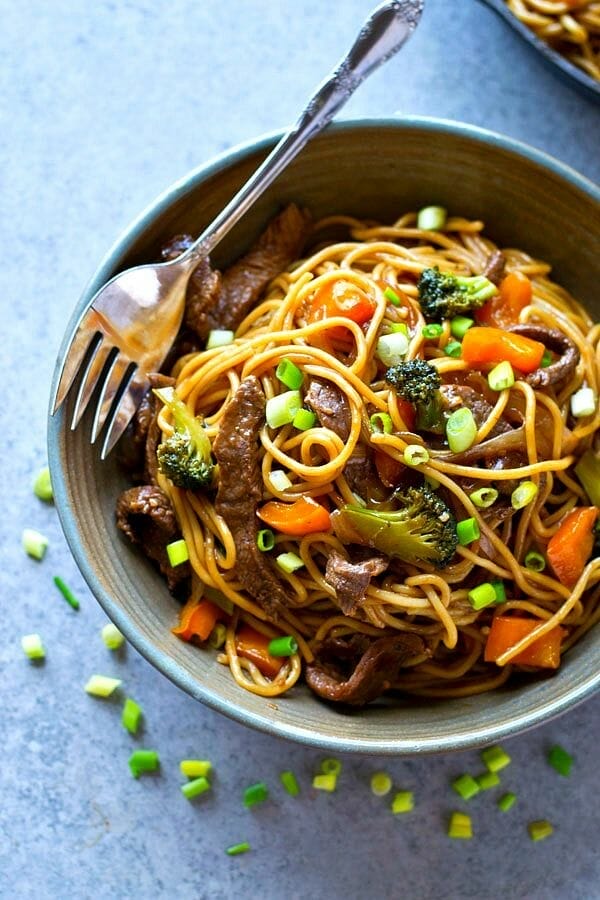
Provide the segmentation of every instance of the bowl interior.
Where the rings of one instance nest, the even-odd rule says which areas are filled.
[[[593,656],[600,640],[598,629],[584,637],[568,655],[559,672],[552,677],[468,698],[442,702],[410,700],[376,704],[351,715],[321,703],[304,686],[273,702],[241,690],[212,656],[178,640],[171,633],[178,607],[159,575],[118,533],[114,523],[115,497],[128,484],[112,458],[102,464],[89,442],[90,415],[75,432],[69,431],[70,405],[49,421],[49,457],[58,510],[69,544],[87,582],[106,611],[136,647],[167,676],[193,696],[248,725],[329,749],[395,753],[413,753],[475,746],[531,726],[566,709],[592,692],[600,683]],[[213,261],[222,266],[237,257],[282,204],[292,199],[309,207],[315,216],[339,212],[391,221],[404,211],[433,203],[444,205],[454,213],[485,220],[487,233],[502,246],[518,246],[552,263],[555,277],[598,315],[596,236],[600,217],[600,194],[591,184],[543,155],[494,135],[452,123],[412,120],[406,121],[347,123],[333,127],[312,142],[271,188],[217,250]],[[85,290],[65,337],[59,360],[68,345],[75,321],[90,296],[110,275],[134,263],[158,258],[160,242],[180,231],[199,233],[261,161],[275,140],[270,138],[227,154],[192,173],[154,203],[114,246]]]

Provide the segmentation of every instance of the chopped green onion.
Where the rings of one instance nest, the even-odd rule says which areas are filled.
[[[237,844],[227,847],[225,851],[227,855],[233,856],[242,854],[248,852],[251,848],[249,842],[242,842]]]
[[[468,592],[468,596],[472,606],[475,610],[479,610],[497,602],[497,595],[494,586],[490,583],[482,583]]]
[[[546,561],[543,555],[536,551],[530,551],[525,555],[524,563],[526,568],[536,572],[542,572],[546,566]]]
[[[262,552],[267,552],[273,549],[275,545],[275,536],[272,530],[268,529],[260,529],[257,535],[257,543],[258,549]]]
[[[124,728],[130,733],[136,735],[142,718],[142,709],[134,700],[129,697],[125,699],[121,718],[121,722]]]
[[[400,306],[402,303],[402,301],[398,294],[391,287],[387,287],[384,291],[384,296],[392,305],[396,306]]]
[[[449,341],[444,348],[445,355],[454,358],[458,358],[461,356],[462,348],[461,343],[457,341]]]
[[[422,329],[422,336],[426,339],[434,339],[438,338],[443,334],[444,330],[443,325],[436,323],[430,323],[432,324],[425,325]]]
[[[553,825],[547,820],[537,820],[529,823],[527,827],[529,835],[532,841],[539,841],[545,839],[553,833]]]
[[[70,589],[62,579],[58,576],[54,576],[53,582],[69,605],[75,610],[79,610],[80,606],[79,600],[78,600]]]
[[[264,782],[259,782],[249,786],[244,790],[243,799],[244,805],[249,808],[267,800],[269,794],[267,786]]]
[[[181,774],[188,778],[195,779],[201,777],[206,778],[212,769],[212,765],[210,761],[197,759],[187,759],[180,761],[179,765]]]
[[[597,406],[596,399],[594,392],[590,387],[584,387],[571,395],[570,402],[571,414],[577,418],[593,415],[596,411]]]
[[[462,452],[472,446],[477,434],[477,427],[472,413],[470,409],[466,407],[461,407],[451,413],[446,423],[446,435],[450,449],[454,452]]]
[[[403,457],[405,463],[410,466],[415,467],[428,462],[430,458],[429,452],[424,446],[416,444],[406,446]]]
[[[46,552],[49,542],[47,538],[39,532],[33,529],[25,528],[22,533],[22,545],[25,552],[31,557],[37,560],[42,560]]]
[[[459,812],[453,812],[450,819],[448,830],[448,837],[455,839],[471,839],[473,835],[471,818],[469,815]]]
[[[417,221],[417,227],[420,229],[430,231],[442,229],[446,225],[447,213],[446,209],[440,206],[429,206],[423,208],[418,212]]]
[[[551,365],[552,361],[552,354],[548,350],[544,350],[540,363],[540,368],[546,368]]]
[[[503,581],[499,580],[494,580],[496,581],[491,582],[496,594],[496,603],[498,604],[506,602],[506,589]]]
[[[101,633],[102,639],[106,647],[111,650],[119,649],[123,645],[125,638],[116,626],[112,623],[108,623],[102,628]]]
[[[284,492],[292,486],[292,482],[283,470],[272,470],[269,475],[269,479],[274,490],[280,492]]]
[[[553,768],[561,775],[565,777],[569,777],[573,763],[573,757],[559,745],[555,745],[550,750],[548,754],[548,761]]]
[[[332,792],[336,790],[337,775],[333,773],[329,773],[327,774],[318,774],[314,776],[312,783],[314,789]]]
[[[376,354],[385,366],[389,367],[397,365],[403,361],[408,350],[409,344],[408,337],[401,332],[391,333],[392,334],[383,335],[378,339],[376,347]]]
[[[170,565],[175,567],[189,560],[189,551],[186,541],[182,538],[166,545],[166,550]]]
[[[516,793],[511,792],[507,792],[498,799],[497,804],[501,811],[506,812],[510,810],[515,803],[517,799]]]
[[[217,623],[212,630],[207,641],[208,645],[213,649],[220,649],[225,644],[227,631],[226,626],[221,623]]]
[[[36,633],[25,635],[21,638],[21,646],[23,651],[28,658],[32,660],[41,659],[45,658],[45,650],[40,635]]]
[[[207,778],[203,776],[201,776],[189,781],[180,786],[182,794],[188,799],[192,799],[210,790],[210,784]]]
[[[458,340],[462,340],[467,332],[474,324],[474,320],[464,316],[456,316],[451,320],[450,327],[452,336]]]
[[[51,483],[49,468],[46,466],[39,471],[36,476],[33,483],[33,494],[41,500],[48,502],[53,499],[53,491]]]
[[[498,497],[498,492],[496,489],[489,487],[483,487],[471,493],[469,497],[473,504],[478,508],[488,508],[494,504]]]
[[[480,787],[476,780],[469,774],[465,773],[453,781],[452,784],[453,789],[465,800],[469,800],[480,792]]]
[[[142,749],[137,749],[129,757],[128,763],[131,773],[134,778],[138,778],[142,774],[156,771],[159,767],[160,762],[158,753],[154,750]]]
[[[522,481],[514,490],[511,495],[511,504],[514,509],[519,510],[530,504],[534,499],[538,492],[538,487],[533,481]]]
[[[498,392],[505,390],[513,386],[515,382],[515,378],[513,369],[511,363],[507,361],[503,361],[494,367],[488,374],[488,384],[491,389]]]
[[[384,796],[388,794],[392,787],[392,780],[388,773],[384,772],[375,772],[371,778],[370,785],[372,793],[376,796]]]
[[[91,695],[105,698],[111,695],[122,683],[121,679],[98,675],[92,675],[84,686],[84,690]]]
[[[393,430],[393,424],[390,414],[379,412],[374,414],[370,418],[370,425],[373,432],[378,433],[391,434]]]
[[[434,478],[428,475],[424,475],[424,480],[430,489],[436,491],[440,486],[441,482]]]
[[[304,566],[303,560],[296,554],[292,552],[279,554],[276,558],[276,564],[287,574],[291,574]]]
[[[586,450],[575,466],[575,471],[579,480],[584,488],[589,498],[595,506],[600,506],[600,457],[591,448]]]
[[[465,546],[480,538],[480,531],[478,523],[475,518],[469,518],[457,522],[456,529],[459,544]]]
[[[207,350],[213,349],[231,344],[234,340],[234,331],[221,329],[210,330],[206,345]]]
[[[409,337],[409,330],[407,324],[404,322],[397,323],[390,323],[388,325],[390,333],[403,333],[407,337]]]
[[[292,422],[296,414],[302,406],[302,400],[299,390],[291,390],[275,396],[267,400],[265,413],[267,423],[269,427],[275,429]]]
[[[495,771],[489,771],[478,775],[475,779],[481,791],[488,790],[496,786],[500,783],[500,779],[498,775]]]
[[[336,776],[340,774],[342,768],[342,764],[340,760],[336,758],[324,758],[321,763],[321,772],[325,774],[335,774]]]
[[[395,794],[391,804],[392,814],[401,814],[409,812],[414,808],[414,799],[413,792],[409,791],[400,791]]]
[[[300,793],[300,788],[293,772],[288,770],[280,773],[280,779],[283,786],[287,793],[295,797]]]
[[[272,639],[268,645],[268,651],[272,656],[279,657],[285,657],[290,656],[297,652],[298,648],[298,644],[295,638],[291,635],[286,635]]]
[[[312,411],[304,408],[300,408],[294,417],[292,423],[294,427],[301,431],[305,431],[311,428],[315,425],[317,419],[316,414]]]
[[[287,387],[292,390],[296,390],[300,388],[304,380],[304,376],[302,372],[292,361],[287,358],[283,358],[279,363],[276,369],[276,377]]]
[[[481,752],[481,757],[488,770],[492,772],[497,772],[503,769],[511,763],[511,758],[502,747],[496,745],[483,749]]]

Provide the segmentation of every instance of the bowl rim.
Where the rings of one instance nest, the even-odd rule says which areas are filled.
[[[540,54],[542,59],[554,74],[562,78],[563,82],[570,85],[591,100],[600,101],[600,83],[541,38],[512,12],[504,0],[479,0],[485,5],[504,20],[507,25]]]
[[[308,728],[280,721],[278,717],[245,709],[240,704],[216,694],[183,670],[161,650],[137,631],[126,613],[103,587],[79,539],[76,519],[68,501],[67,482],[61,463],[60,447],[64,413],[60,410],[54,417],[49,407],[47,431],[48,458],[57,512],[68,546],[85,581],[102,608],[140,654],[178,687],[207,706],[224,714],[233,720],[257,730],[329,751],[396,756],[464,750],[478,747],[528,730],[561,714],[587,699],[600,688],[600,670],[592,672],[579,683],[555,698],[525,713],[515,712],[510,718],[493,725],[469,725],[468,729],[449,736],[412,739],[368,739],[350,736],[323,736]],[[268,150],[284,133],[278,130],[241,143],[212,157],[180,178],[161,193],[124,229],[102,259],[82,292],[69,320],[57,356],[50,395],[54,395],[62,360],[77,324],[89,299],[112,272],[116,260],[147,224],[159,217],[180,197],[227,164],[231,165],[254,153]],[[484,145],[491,145],[524,157],[566,180],[600,204],[600,187],[567,165],[542,151],[520,141],[480,127],[452,120],[418,116],[347,119],[333,123],[327,130],[337,132],[361,129],[388,128],[400,131],[414,129],[468,138]]]

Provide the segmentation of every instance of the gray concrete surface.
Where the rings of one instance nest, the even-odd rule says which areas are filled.
[[[496,790],[470,802],[476,835],[472,842],[451,841],[444,835],[449,811],[465,807],[448,787],[452,776],[481,768],[476,753],[385,762],[397,786],[415,791],[415,812],[397,819],[368,789],[369,776],[382,765],[370,758],[346,758],[337,794],[327,796],[309,788],[319,758],[315,751],[245,730],[184,696],[131,649],[114,658],[98,637],[104,616],[82,582],[62,537],[55,512],[31,496],[30,479],[45,460],[45,421],[48,390],[57,347],[77,294],[114,238],[151,198],[194,165],[233,144],[290,123],[316,83],[342,53],[371,6],[370,0],[269,0],[171,0],[170,4],[141,0],[22,0],[0,3],[0,278],[2,402],[0,406],[2,457],[0,548],[0,897],[78,900],[178,898],[348,898],[591,900],[600,896],[598,787],[599,697],[539,729],[505,743],[514,760],[502,783],[519,794],[518,804],[505,816],[495,808]],[[349,104],[345,117],[401,112],[459,119],[501,131],[537,146],[598,181],[600,110],[554,77],[506,27],[475,0],[428,0],[422,25],[402,54],[373,76]],[[118,703],[88,698],[81,686],[93,671],[117,674],[147,713],[143,736],[135,741],[120,728]],[[213,793],[190,803],[179,792],[178,760],[191,755],[212,758],[216,770]],[[160,750],[161,774],[134,781],[126,769],[129,750],[139,744]],[[20,548],[21,529],[35,526],[50,537],[50,549],[42,564],[26,558]],[[545,751],[554,741],[565,745],[577,758],[571,779],[560,778],[545,762]],[[29,665],[18,646],[21,634],[40,631],[49,652],[43,666]],[[261,778],[272,788],[272,800],[251,812],[240,805],[243,786]],[[526,822],[545,816],[555,823],[555,835],[539,845],[528,841]],[[60,573],[82,599],[79,614],[64,604],[51,582]],[[300,797],[292,800],[276,784],[282,768],[293,768],[303,785]],[[251,841],[252,853],[229,859],[223,848],[241,840]]]

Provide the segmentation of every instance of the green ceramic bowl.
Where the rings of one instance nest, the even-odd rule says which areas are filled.
[[[178,640],[170,631],[179,608],[154,570],[117,532],[114,522],[115,496],[127,484],[112,458],[102,464],[89,441],[90,415],[74,433],[68,429],[69,407],[49,420],[49,458],[58,511],[69,545],[89,586],[105,610],[130,641],[155,666],[182,689],[209,706],[245,724],[282,736],[335,751],[409,754],[465,748],[504,738],[549,719],[590,696],[600,684],[598,661],[600,630],[591,631],[568,655],[554,676],[465,699],[444,702],[404,700],[376,704],[352,714],[321,703],[302,685],[275,702],[241,691],[213,655]],[[283,202],[295,200],[310,207],[315,216],[339,212],[391,221],[401,212],[436,202],[468,217],[484,219],[488,233],[499,245],[520,247],[552,263],[556,278],[599,315],[597,242],[600,222],[600,193],[591,183],[551,158],[501,136],[456,123],[423,119],[346,122],[330,128],[306,148],[217,251],[213,260],[220,266],[238,257]],[[105,257],[82,296],[65,335],[57,367],[67,347],[78,316],[90,297],[111,275],[135,263],[156,259],[161,242],[178,231],[200,232],[251,173],[276,141],[271,135],[228,152],[192,172],[156,200],[125,232]]]

